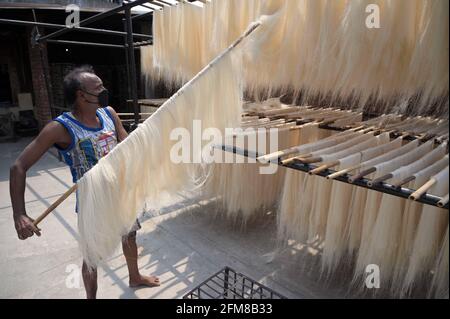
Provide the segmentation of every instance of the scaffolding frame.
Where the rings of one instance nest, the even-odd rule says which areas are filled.
[[[4,19],[0,19],[0,24],[21,25],[35,27],[34,37],[31,40],[33,44],[48,43],[72,45],[79,45],[97,47],[103,47],[117,49],[123,49],[125,53],[127,76],[128,82],[130,86],[129,95],[129,99],[132,100],[134,117],[134,122],[130,129],[135,129],[139,123],[140,115],[138,100],[136,70],[136,64],[134,50],[144,45],[149,45],[153,43],[153,35],[133,33],[133,20],[152,15],[155,10],[160,10],[164,7],[174,5],[168,1],[160,0],[124,0],[121,5],[94,15],[79,22],[77,26],[71,27],[64,25],[38,22],[33,8],[34,21]],[[124,43],[123,45],[108,43],[100,43],[54,39],[54,38],[74,31],[94,33],[117,36],[123,37]],[[124,12],[125,16],[123,20],[124,31],[119,31],[104,29],[86,27],[86,26],[120,12]],[[143,6],[151,11],[132,16],[131,9],[138,6]],[[51,33],[41,36],[38,31],[38,27],[59,29]],[[134,41],[134,38],[138,38],[144,41]]]

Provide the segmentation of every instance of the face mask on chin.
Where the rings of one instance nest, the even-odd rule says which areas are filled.
[[[86,91],[82,90],[80,91],[98,98],[98,102],[86,100],[89,103],[93,104],[97,104],[101,107],[107,107],[109,104],[109,93],[107,89],[105,88],[97,95],[90,93]]]

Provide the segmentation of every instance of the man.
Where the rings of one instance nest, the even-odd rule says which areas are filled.
[[[10,192],[12,203],[15,226],[19,239],[23,240],[34,235],[40,236],[41,230],[34,226],[33,221],[26,213],[24,197],[26,174],[27,170],[40,159],[43,154],[54,145],[63,156],[70,169],[75,182],[113,148],[118,142],[122,141],[127,137],[127,133],[123,127],[118,116],[112,107],[108,106],[108,92],[104,87],[102,81],[93,71],[91,67],[85,66],[74,69],[64,79],[64,94],[69,105],[72,105],[72,112],[65,113],[46,125],[37,137],[24,149],[11,168],[10,173]],[[129,234],[123,237],[122,245],[129,272],[129,284],[131,288],[142,285],[152,287],[160,285],[159,279],[154,276],[144,276],[139,273],[137,260],[136,232],[140,227],[137,220]],[[82,271],[83,279],[88,300],[96,298],[97,286],[97,269],[90,270],[83,261]]]

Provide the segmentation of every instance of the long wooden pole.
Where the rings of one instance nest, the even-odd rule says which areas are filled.
[[[310,171],[309,172],[310,175],[313,175],[318,174],[327,169],[331,168],[340,164],[339,160],[324,164]]]
[[[77,184],[75,184],[70,188],[52,204],[36,219],[34,219],[36,220],[32,223],[36,226],[48,215],[55,209],[59,206],[60,202],[61,203],[70,195],[77,189]]]

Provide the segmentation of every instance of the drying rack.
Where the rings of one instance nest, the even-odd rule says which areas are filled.
[[[355,180],[351,184],[348,180],[348,173],[332,179],[337,181],[357,186],[380,192],[402,198],[407,199],[416,191],[409,188],[399,187],[399,188],[384,182],[379,183],[369,186],[370,179],[363,178]],[[256,152],[243,149],[234,146],[226,145],[219,145],[217,147],[226,152],[230,152],[239,155],[250,158],[255,159],[261,155]],[[288,168],[293,169],[307,173],[318,167],[314,165],[296,162],[292,162],[283,164],[279,159],[277,165]],[[438,203],[441,199],[440,197],[429,194],[424,194],[416,200],[417,202],[438,207]],[[336,172],[335,170],[330,169],[326,169],[315,175],[318,176],[325,177]],[[442,208],[449,210],[449,203],[447,203]]]

